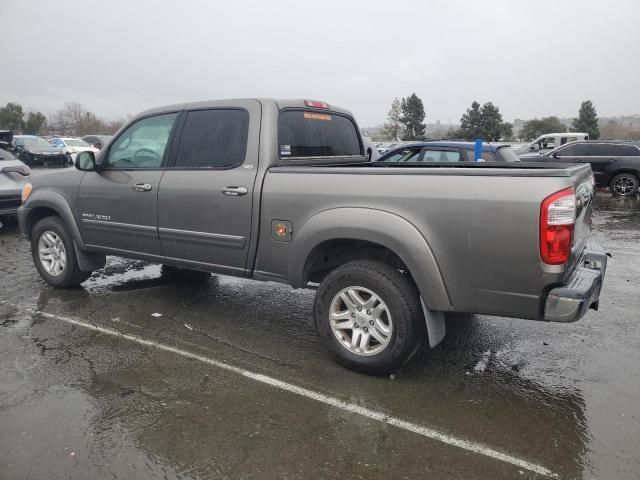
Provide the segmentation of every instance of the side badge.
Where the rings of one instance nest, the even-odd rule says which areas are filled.
[[[273,240],[283,242],[290,242],[292,238],[292,225],[290,221],[282,220],[272,220],[271,225],[271,236]]]

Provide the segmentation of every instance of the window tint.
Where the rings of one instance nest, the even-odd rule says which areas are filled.
[[[421,151],[420,148],[405,148],[399,150],[392,154],[387,157],[382,157],[377,161],[386,162],[401,162],[414,161],[419,155]]]
[[[560,156],[588,156],[590,151],[590,145],[582,143],[577,144],[569,144],[565,147],[557,150],[557,154]]]
[[[248,135],[249,115],[245,110],[219,109],[194,111],[188,113],[182,133],[176,161],[176,168],[221,168],[237,166],[244,162]]]
[[[124,169],[135,168],[159,168],[163,163],[170,135],[178,114],[172,113],[141,119],[130,126],[111,146],[106,163],[109,168],[120,168]]]
[[[640,149],[633,145],[612,145],[612,151],[614,155],[619,156],[640,156]]]
[[[354,123],[349,119],[339,115],[306,111],[284,111],[279,114],[278,129],[278,134],[281,158],[325,156],[356,156],[362,154],[359,138]]]
[[[609,156],[616,155],[617,149],[615,149],[616,145],[606,144],[590,144],[589,147],[589,156]]]

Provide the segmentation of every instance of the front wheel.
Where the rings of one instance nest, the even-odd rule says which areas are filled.
[[[61,219],[53,215],[39,220],[34,227],[31,239],[31,248],[33,260],[37,270],[45,281],[50,285],[57,288],[67,288],[77,286],[89,278],[92,272],[81,271],[77,259],[72,238]]]
[[[383,374],[396,370],[410,359],[426,337],[424,317],[421,309],[417,289],[410,278],[393,267],[382,262],[363,260],[348,263],[332,271],[322,282],[317,290],[314,306],[315,325],[322,341],[334,354],[339,363],[353,370],[373,374]]]
[[[635,195],[638,191],[639,186],[639,182],[638,177],[631,173],[624,172],[616,175],[613,177],[610,183],[610,190],[614,195],[623,196],[630,196]]]

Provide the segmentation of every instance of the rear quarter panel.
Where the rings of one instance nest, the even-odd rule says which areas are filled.
[[[397,215],[413,225],[423,234],[436,259],[454,310],[529,318],[539,318],[541,314],[541,293],[551,285],[561,281],[565,272],[565,266],[547,266],[539,257],[539,216],[541,201],[550,194],[572,185],[569,177],[511,177],[507,176],[450,174],[444,169],[438,171],[361,168],[345,169],[339,173],[329,173],[330,169],[308,167],[298,172],[273,170],[267,173],[263,184],[259,242],[256,269],[283,278],[287,277],[288,263],[297,234],[313,216],[324,210],[347,207],[376,209]],[[274,219],[291,221],[293,225],[292,243],[278,242],[271,238],[271,223]]]

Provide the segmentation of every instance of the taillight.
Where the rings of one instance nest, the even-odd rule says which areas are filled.
[[[540,254],[542,259],[546,264],[555,265],[564,264],[569,260],[571,249],[572,238],[576,217],[576,198],[574,189],[570,187],[560,191],[544,199],[541,206],[540,221]]]
[[[305,100],[304,103],[306,107],[322,109],[329,109],[329,107],[327,103],[321,101],[311,100]]]

